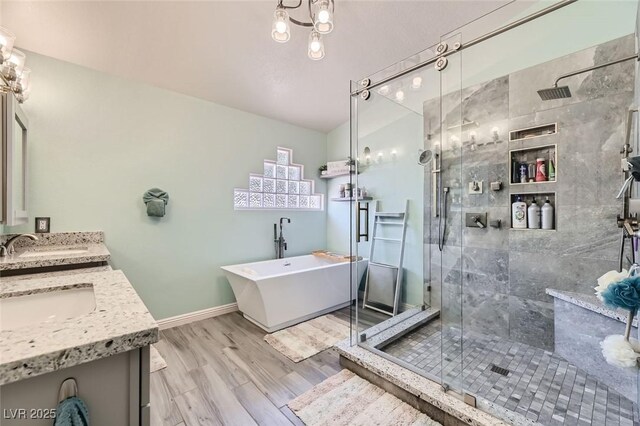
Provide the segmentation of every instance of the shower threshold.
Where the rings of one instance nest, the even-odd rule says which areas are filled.
[[[441,377],[444,383],[452,384],[477,397],[479,407],[502,418],[509,418],[509,422],[515,424],[568,425],[614,425],[625,426],[640,425],[640,417],[637,404],[623,396],[586,372],[578,368],[554,353],[501,337],[466,331],[463,336],[459,329],[451,329],[441,332],[441,320],[437,318],[416,328],[388,344],[376,348],[429,377]]]

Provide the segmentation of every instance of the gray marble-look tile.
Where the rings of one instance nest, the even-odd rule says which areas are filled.
[[[608,365],[601,354],[600,343],[606,336],[616,334],[624,334],[625,324],[569,302],[556,298],[554,303],[555,325],[555,349],[556,353],[583,370],[588,371],[609,387],[614,389],[632,400],[637,400],[637,387],[638,377],[636,368],[622,369]]]
[[[523,298],[546,302],[552,301],[545,291],[546,288],[552,288],[579,293],[592,294],[598,277],[615,267],[615,262],[604,260],[591,259],[588,263],[581,256],[560,256],[556,254],[540,252],[536,253],[511,252],[509,260],[509,294]]]
[[[508,294],[509,272],[509,252],[502,250],[498,250],[469,247],[463,248],[463,291],[466,292],[471,289],[491,294],[496,293]]]
[[[616,93],[628,92],[633,86],[633,79],[634,69],[631,61],[588,73],[577,75],[561,82],[569,86],[572,92],[572,97],[564,99],[548,101],[542,101],[538,95],[536,90],[550,87],[558,76],[568,72],[588,67],[596,63],[602,63],[626,55],[631,55],[634,51],[634,39],[631,35],[587,49],[511,74],[509,82],[509,109],[511,117],[516,117],[540,111],[578,103],[583,101]]]
[[[464,213],[487,213],[487,221],[486,228],[466,227],[463,228],[463,238],[462,242],[464,247],[473,247],[498,250],[509,250],[509,241],[511,214],[510,207],[504,207],[490,207],[482,209],[474,208],[466,208]],[[500,228],[495,228],[490,226],[490,221],[500,220]]]
[[[510,339],[543,349],[553,351],[554,347],[554,330],[553,303],[547,302],[542,302],[513,296],[509,296],[509,317]]]
[[[487,292],[469,283],[469,285],[465,285],[463,291],[463,329],[482,332],[496,336],[509,338],[509,296],[505,294]]]

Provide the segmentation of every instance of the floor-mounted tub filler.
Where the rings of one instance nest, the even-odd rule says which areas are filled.
[[[355,262],[337,262],[312,255],[301,256],[251,263],[226,266],[222,267],[231,285],[240,310],[247,319],[270,333],[349,305],[351,299],[356,299],[357,289],[350,290],[350,274],[355,272]],[[367,259],[358,261],[358,279],[354,282],[360,282],[367,264]]]

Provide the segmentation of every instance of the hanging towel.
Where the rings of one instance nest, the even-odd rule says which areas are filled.
[[[89,426],[89,415],[88,410],[84,402],[79,397],[74,396],[63,400],[59,404],[56,410],[56,415],[54,423],[54,426]]]
[[[147,207],[147,215],[151,217],[163,217],[165,214],[165,207],[169,200],[169,196],[168,193],[158,188],[153,188],[145,192],[143,196],[143,200]]]

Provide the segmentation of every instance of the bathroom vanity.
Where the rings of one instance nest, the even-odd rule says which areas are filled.
[[[0,422],[3,426],[51,425],[55,414],[61,384],[70,377],[77,383],[77,394],[87,405],[92,423],[102,425],[149,425],[149,374],[150,362],[149,345],[157,341],[159,334],[157,324],[122,271],[113,271],[106,263],[110,255],[96,233],[46,234],[35,243],[28,241],[13,254],[0,260],[0,411]],[[34,271],[45,272],[7,276],[7,271]],[[64,240],[72,244],[45,245],[47,239],[59,243]]]

